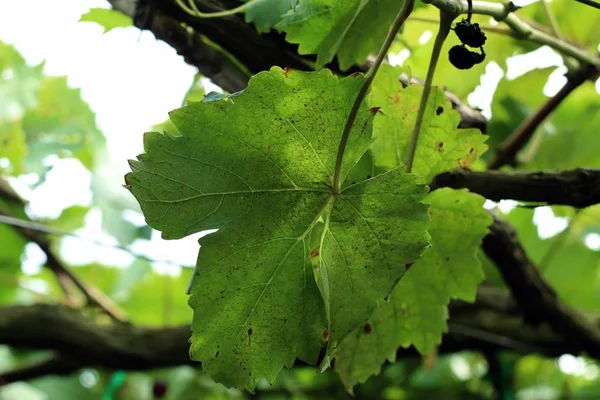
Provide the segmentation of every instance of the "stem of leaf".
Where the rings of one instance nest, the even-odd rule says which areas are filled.
[[[215,18],[224,17],[240,13],[244,11],[256,3],[261,0],[252,0],[245,3],[239,6],[229,10],[207,13],[201,12],[197,7],[194,0],[188,0],[189,6],[184,3],[183,0],[175,0],[177,4],[184,12],[193,17],[202,18]]]
[[[367,73],[366,78],[354,102],[345,124],[338,149],[334,174],[333,179],[333,193],[336,195],[341,192],[341,173],[343,162],[343,157],[349,136],[361,105],[377,72],[402,25],[410,15],[414,8],[414,0],[404,0],[401,8],[395,18],[375,61]]]
[[[406,174],[411,172],[417,145],[418,137],[420,132],[425,111],[429,95],[431,91],[433,78],[443,44],[447,36],[451,29],[451,25],[456,15],[440,11],[440,18],[439,29],[434,44],[430,63],[423,89],[416,120],[411,136],[411,140],[409,146],[405,170]]]

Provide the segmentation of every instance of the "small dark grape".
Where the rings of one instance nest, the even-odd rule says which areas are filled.
[[[464,20],[459,22],[454,29],[455,32],[461,42],[471,47],[479,48],[483,46],[487,40],[485,33],[481,31],[478,23],[471,24],[469,21]]]
[[[153,384],[153,394],[155,399],[160,399],[164,397],[166,395],[168,387],[166,382],[162,380],[155,380]]]

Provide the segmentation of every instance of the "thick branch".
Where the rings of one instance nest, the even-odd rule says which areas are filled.
[[[39,304],[31,306],[0,307],[0,343],[23,348],[55,350],[72,360],[84,363],[88,366],[101,366],[110,368],[139,370],[193,363],[189,359],[190,326],[185,326],[170,328],[141,328],[125,323],[117,323],[102,325],[97,324],[78,310],[56,305]]]
[[[432,190],[442,187],[461,188],[466,188],[487,198],[494,201],[499,201],[504,199],[560,205],[567,205],[579,208],[583,208],[600,203],[600,169],[591,169],[577,168],[577,169],[558,172],[523,172],[507,173],[495,171],[476,172],[464,169],[446,172],[436,176],[430,186]]]
[[[30,306],[0,307],[0,343],[19,348],[55,350],[60,354],[60,359],[3,374],[5,381],[7,376],[36,377],[45,368],[48,373],[60,373],[68,368],[101,367],[131,370],[141,370],[187,364],[200,365],[189,360],[189,340],[191,333],[189,326],[166,328],[144,328],[125,323],[98,324],[77,310],[63,306],[39,304]],[[560,334],[546,326],[524,324],[518,313],[514,302],[506,292],[491,288],[481,287],[475,304],[454,301],[450,307],[450,330],[444,339],[440,350],[444,352],[505,348],[525,352],[536,352],[549,356],[555,356],[567,352],[575,354],[587,349],[584,344]],[[413,349],[401,349],[398,354],[403,357],[418,355]]]
[[[47,360],[24,366],[20,368],[1,373],[0,374],[0,387],[13,382],[24,381],[50,375],[67,375],[72,373],[86,365],[63,357],[54,357]]]
[[[600,358],[600,333],[596,327],[598,323],[594,326],[582,315],[564,305],[557,296],[553,289],[544,281],[538,270],[533,264],[518,241],[516,231],[507,223],[495,217],[489,233],[483,240],[483,248],[487,255],[497,266],[506,284],[510,289],[527,322],[534,324],[539,324],[546,322],[556,331],[561,333],[572,346],[579,346],[582,351],[595,358]]]

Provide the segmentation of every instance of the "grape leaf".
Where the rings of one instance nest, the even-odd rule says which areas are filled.
[[[92,22],[104,27],[104,33],[106,33],[113,29],[134,26],[131,18],[120,12],[115,10],[102,8],[91,8],[89,11],[81,16],[79,22]]]
[[[89,107],[87,103],[82,100],[79,89],[68,88],[66,77],[46,77],[42,82],[37,94],[37,107],[26,111],[22,122],[29,150],[25,160],[27,170],[42,175],[46,172],[41,162],[45,157],[51,154],[57,154],[61,156],[71,156],[78,159],[88,170],[93,168],[100,149],[105,146],[105,138],[96,126],[94,114]]]
[[[378,373],[386,359],[394,362],[397,348],[412,345],[423,354],[430,353],[446,331],[447,305],[451,297],[471,301],[475,299],[476,287],[484,278],[476,253],[491,221],[491,216],[483,209],[484,197],[464,191],[445,188],[430,193],[424,201],[430,204],[431,224],[429,230],[432,246],[408,270],[394,289],[389,301],[376,309],[368,322],[355,330],[342,341],[336,352],[336,363],[335,368],[348,388],[365,381],[370,376]]]
[[[21,117],[25,109],[36,106],[36,93],[43,76],[43,64],[33,67],[28,66],[23,57],[11,46],[0,41],[0,100],[0,122],[7,120],[13,120]]]
[[[428,181],[441,172],[457,168],[469,168],[488,147],[484,144],[487,137],[476,129],[457,129],[460,119],[459,113],[453,110],[450,102],[440,88],[434,87],[429,96],[417,145],[412,172],[424,177]],[[413,84],[404,89],[398,80],[401,69],[384,65],[375,78],[369,98],[369,105],[373,107],[381,107],[381,111],[375,118],[373,136],[376,138],[371,147],[372,156],[376,167],[388,170],[397,167],[406,161],[412,130],[415,123],[423,88],[421,85]]]
[[[171,113],[170,118],[182,136],[151,133],[145,135],[145,153],[131,162],[132,172],[126,178],[129,188],[139,202],[148,223],[168,239],[179,238],[202,230],[218,228],[217,232],[204,237],[190,299],[194,313],[191,354],[214,379],[228,385],[251,389],[262,376],[272,381],[283,366],[291,366],[297,358],[314,364],[324,341],[335,343],[368,318],[405,270],[405,264],[415,261],[427,244],[427,206],[421,202],[427,190],[422,178],[396,170],[345,188],[340,195],[332,195],[331,184],[341,132],[356,95],[365,78],[360,75],[338,79],[329,71],[306,73],[274,67],[253,77],[245,90],[236,96],[217,101],[194,103]],[[348,142],[341,174],[342,180],[370,145],[373,114],[363,102]]]
[[[340,69],[346,70],[356,63],[364,63],[369,53],[377,53],[384,41],[389,28],[401,5],[400,1],[392,0],[352,0],[343,2],[332,0],[303,0],[294,8],[284,15],[282,21],[276,26],[286,32],[286,40],[291,43],[299,44],[298,54],[317,54],[317,67],[322,66],[332,61],[337,53]]]
[[[279,22],[281,21],[284,14],[294,7],[297,0],[260,0],[250,6],[245,12],[245,21],[249,23],[254,23],[258,32],[261,33],[267,32]]]

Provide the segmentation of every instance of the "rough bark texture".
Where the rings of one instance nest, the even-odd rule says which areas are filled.
[[[576,168],[578,169],[555,172],[517,172],[513,173],[492,171],[478,172],[463,169],[446,172],[435,177],[431,185],[432,190],[442,187],[461,188],[466,188],[491,200],[496,201],[507,199],[557,205],[568,205],[579,208],[583,208],[600,203],[600,170],[592,169]]]

